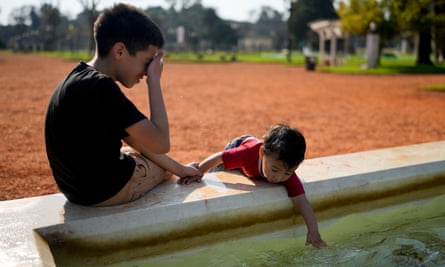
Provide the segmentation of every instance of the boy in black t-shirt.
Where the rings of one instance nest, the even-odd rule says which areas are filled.
[[[170,148],[169,125],[161,88],[160,80],[163,67],[162,62],[164,39],[157,25],[141,11],[130,5],[118,4],[104,11],[95,22],[94,31],[96,46],[95,56],[87,63],[81,62],[59,83],[50,99],[46,113],[45,128],[46,151],[52,172],[60,191],[72,202],[83,205],[102,206],[121,204],[137,199],[166,178],[166,170],[180,177],[201,175],[195,167],[182,165],[166,155]],[[145,76],[148,89],[149,118],[137,109],[133,103],[123,94],[116,82],[120,82],[125,88],[131,88]],[[131,147],[122,148],[122,140]]]

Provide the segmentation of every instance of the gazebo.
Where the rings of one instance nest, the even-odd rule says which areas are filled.
[[[320,20],[314,21],[309,23],[310,28],[318,34],[319,38],[319,62],[326,63],[330,65],[336,65],[337,61],[337,39],[341,39],[341,38],[345,39],[344,48],[348,47],[347,46],[347,34],[343,32],[340,27],[340,20]],[[330,39],[330,52],[329,57],[327,61],[325,59],[325,41]]]

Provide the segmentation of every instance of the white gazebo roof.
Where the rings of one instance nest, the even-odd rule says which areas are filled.
[[[337,38],[339,38],[343,37],[343,33],[340,26],[340,21],[338,20],[317,20],[319,21],[315,21],[308,23],[310,28],[314,31],[321,35],[326,39],[329,39],[334,36]]]
[[[325,40],[330,40],[331,42],[330,50],[329,61],[331,65],[336,65],[336,59],[337,39],[347,37],[341,29],[339,20],[318,20],[308,23],[309,27],[318,34],[320,39],[319,44],[319,55],[320,61],[324,61],[324,55],[325,43],[324,45]]]

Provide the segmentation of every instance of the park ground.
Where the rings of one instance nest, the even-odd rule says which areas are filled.
[[[311,158],[434,141],[445,140],[445,93],[418,90],[419,87],[445,83],[445,75],[392,75],[388,76],[336,74],[306,71],[304,67],[274,64],[224,63],[203,64],[173,63],[166,60],[162,80],[163,91],[168,111],[171,131],[171,156],[183,163],[196,162],[223,148],[227,141],[240,134],[251,134],[261,137],[270,124],[287,123],[301,130],[306,137],[308,146],[306,158]],[[55,193],[59,192],[51,174],[46,157],[43,133],[44,116],[48,100],[56,85],[78,62],[58,58],[30,55],[0,53],[0,201]],[[143,81],[132,89],[123,89],[124,93],[148,116],[147,91]],[[85,147],[85,151],[100,154],[94,147]]]

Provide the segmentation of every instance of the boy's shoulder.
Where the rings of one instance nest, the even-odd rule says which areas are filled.
[[[71,79],[87,81],[93,82],[96,81],[102,81],[116,83],[109,76],[101,72],[92,66],[87,64],[86,62],[81,61],[76,65],[68,76],[69,77],[71,77]]]
[[[114,91],[120,91],[119,87],[109,76],[98,71],[98,70],[84,62],[79,62],[59,83],[56,88],[57,91],[69,91],[71,96],[76,92],[75,94],[80,96],[86,93],[90,95],[95,94],[92,92],[101,92],[105,91],[109,92]]]

